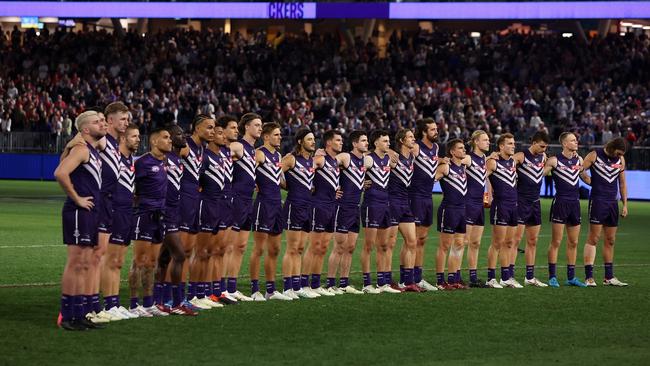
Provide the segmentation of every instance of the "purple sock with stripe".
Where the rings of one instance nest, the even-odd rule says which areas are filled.
[[[585,265],[585,279],[588,279],[593,278],[593,265]]]
[[[327,277],[326,282],[326,288],[335,287],[336,285],[336,278],[331,277]]]
[[[79,320],[83,319],[84,315],[84,305],[85,299],[84,295],[75,295],[73,299],[73,318]]]
[[[299,275],[297,275],[291,277],[292,283],[292,289],[295,291],[299,291],[301,288],[301,280]]]
[[[292,278],[290,277],[283,277],[283,287],[284,291],[287,291],[292,289],[293,288],[292,283]]]
[[[172,284],[169,282],[165,282],[163,285],[163,294],[162,298],[163,304],[166,304],[172,301],[172,293],[173,289],[172,288]]]
[[[180,305],[184,297],[182,291],[183,286],[175,284],[171,284],[171,289],[172,295],[171,293],[172,301],[172,307],[176,307]]]
[[[556,272],[556,264],[554,263],[548,263],[549,279],[556,277],[557,277]]]
[[[60,310],[62,318],[62,321],[69,321],[73,319],[74,297],[74,296],[63,294],[61,296],[61,306]]]
[[[302,288],[309,287],[309,275],[301,275],[301,286]]]
[[[83,312],[84,316],[89,313],[92,312],[92,295],[84,295]]]
[[[205,285],[203,282],[199,282],[195,284],[195,287],[196,295],[198,299],[203,299],[205,296],[205,291],[204,289]]]
[[[469,272],[470,282],[474,283],[478,282],[478,278],[477,269],[470,269]]]
[[[363,273],[363,281],[364,287],[366,286],[370,286],[371,284],[371,278],[370,273]]]
[[[275,286],[275,282],[273,281],[266,281],[266,292],[269,294],[271,294],[275,292],[276,291]]]
[[[501,279],[502,281],[506,281],[510,279],[510,271],[509,267],[501,267]]]
[[[143,307],[148,308],[152,306],[153,306],[153,296],[144,296],[143,299]]]
[[[575,277],[575,265],[567,265],[567,279],[570,280],[574,279]]]
[[[255,279],[253,280],[251,280],[251,293],[253,294],[257,292],[259,292],[259,280]]]
[[[340,283],[340,287],[343,288],[347,287],[349,284],[349,278],[347,277],[341,277],[339,283]]]
[[[320,287],[321,275],[319,274],[312,274],[311,277],[311,288],[314,289]]]
[[[404,271],[405,269],[403,265],[400,265],[400,283],[406,283],[405,275]]]
[[[614,268],[613,263],[604,263],[605,275],[605,279],[610,280],[610,279],[614,278]]]
[[[377,286],[380,287],[384,285],[385,283],[384,276],[384,272],[377,272]]]
[[[403,268],[404,277],[402,283],[404,283],[406,285],[412,285],[413,283],[413,269],[411,268]]]
[[[228,277],[227,288],[229,293],[235,293],[237,290],[237,278]]]
[[[487,280],[489,281],[493,279],[496,279],[496,269],[494,268],[488,268],[487,276]]]
[[[439,273],[436,273],[436,278],[438,286],[439,285],[441,285],[445,283],[444,274],[443,272]]]
[[[455,272],[449,272],[447,276],[447,283],[451,284],[455,283]]]
[[[134,309],[134,308],[138,307],[138,297],[131,297],[130,300],[130,309]]]
[[[413,271],[414,281],[416,283],[418,283],[422,281],[422,267],[420,266],[415,266]]]

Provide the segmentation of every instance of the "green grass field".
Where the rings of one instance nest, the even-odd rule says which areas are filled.
[[[449,364],[631,364],[646,365],[650,363],[650,317],[647,312],[650,301],[650,248],[648,244],[650,203],[630,202],[629,217],[621,221],[616,252],[616,275],[631,284],[626,288],[589,288],[475,290],[418,294],[345,296],[288,302],[250,303],[202,312],[197,318],[173,317],[116,322],[102,331],[64,332],[54,326],[59,304],[59,281],[65,261],[65,247],[61,242],[60,213],[63,196],[54,182],[0,181],[0,365],[67,364],[177,365],[200,362],[210,364],[334,364],[338,365]],[[551,230],[546,222],[542,228],[537,260],[539,278],[546,279],[546,250]],[[437,234],[432,228],[428,242],[425,276],[432,281]],[[484,269],[490,231],[487,227],[481,253],[480,267]],[[577,272],[582,279],[582,248],[588,227],[583,226]],[[352,283],[360,285],[359,260],[355,255]],[[564,255],[561,251],[558,272],[561,281],[565,280]],[[595,277],[601,280],[603,272],[599,253]],[[523,279],[523,258],[520,254],[517,278]],[[239,288],[248,294],[248,282],[244,277]],[[550,201],[542,201],[546,218]],[[122,292],[125,304],[127,290],[124,282]],[[241,272],[247,276],[248,270],[245,262]],[[435,195],[436,207],[441,197]]]

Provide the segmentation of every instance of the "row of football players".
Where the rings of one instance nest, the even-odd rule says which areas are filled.
[[[391,150],[388,133],[376,130],[368,136],[360,131],[351,132],[352,151],[342,153],[342,135],[332,130],[323,135],[323,149],[316,151],[314,136],[307,128],[296,132],[294,152],[280,157],[280,125],[262,122],[259,116],[248,113],[239,122],[228,116],[215,121],[201,114],[194,119],[192,136],[185,138],[178,125],[150,134],[151,151],[134,162],[132,155],[139,145],[139,130],[128,123],[128,109],[120,103],[109,104],[104,114],[89,111],[76,119],[81,134],[69,146],[74,147],[57,170],[57,178],[70,197],[63,210],[64,243],[69,244],[69,259],[64,274],[61,319],[65,329],[96,327],[107,321],[172,314],[196,315],[196,311],[244,301],[287,300],[351,293],[416,292],[467,288],[459,273],[465,244],[469,243],[468,266],[471,287],[522,287],[513,277],[518,240],[526,231],[526,285],[547,286],[534,277],[535,247],[541,222],[539,192],[542,176],[552,170],[558,192],[552,207],[553,237],[549,251],[549,284],[559,286],[555,273],[558,247],[566,224],[569,248],[567,285],[585,286],[574,275],[579,222],[578,177],[587,168],[608,178],[595,178],[590,237],[585,250],[587,285],[596,285],[591,274],[599,232],[605,229],[606,284],[624,284],[614,278],[611,260],[618,206],[615,200],[619,181],[626,215],[623,163],[624,142],[616,140],[586,157],[585,163],[576,155],[577,143],[573,134],[562,134],[563,154],[546,160],[547,136],[536,134],[529,150],[515,154],[512,135],[503,135],[498,142],[498,152],[486,158],[490,138],[480,130],[471,137],[472,151],[467,155],[462,140],[448,142],[446,159],[438,160],[437,127],[432,119],[419,120],[416,131],[402,130],[395,136],[395,150]],[[440,181],[444,196],[437,215],[440,238],[436,263],[436,286],[422,279],[424,245],[434,216],[431,193],[435,180]],[[488,263],[488,280],[484,282],[477,277],[477,259],[482,230],[486,187],[488,200],[495,198],[489,215],[494,228]],[[130,239],[134,239],[134,259],[129,275],[131,302],[129,311],[118,303],[119,274]],[[360,224],[366,230],[361,258],[364,282],[361,292],[349,284],[349,272]],[[251,297],[237,291],[237,279],[250,230],[254,233],[254,246],[250,260]],[[283,230],[288,241],[282,264],[284,291],[275,290],[275,269]],[[400,283],[392,281],[391,261],[398,230],[405,240],[400,253]],[[335,243],[329,258],[326,287],[321,287],[320,273],[332,236]],[[370,253],[376,248],[377,288],[370,283]],[[259,291],[260,258],[265,255],[265,295]],[[495,279],[497,255],[501,262],[501,282]],[[101,310],[98,293],[100,277],[105,306]],[[283,206],[281,199],[281,187],[289,191]],[[87,267],[83,276],[74,268]],[[447,282],[444,277],[445,263],[448,268]],[[131,211],[135,192],[136,210]],[[254,148],[261,137],[264,145]],[[144,295],[139,305],[138,290]],[[302,254],[309,237],[309,249]],[[187,273],[190,281],[185,295]]]

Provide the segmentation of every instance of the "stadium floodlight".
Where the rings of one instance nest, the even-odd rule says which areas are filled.
[[[571,38],[573,35],[573,33],[562,33],[562,37],[565,38]]]
[[[634,24],[630,27],[637,29],[641,29],[642,27],[642,25],[640,24]]]
[[[641,29],[646,30],[650,30],[650,26],[643,26],[643,28]]]
[[[472,38],[479,38],[481,37],[481,33],[479,32],[471,32],[470,35]]]
[[[620,32],[619,35],[621,36],[625,36],[626,34],[626,32]]]
[[[633,24],[634,23],[626,22],[621,22],[620,25],[626,27],[631,27]]]

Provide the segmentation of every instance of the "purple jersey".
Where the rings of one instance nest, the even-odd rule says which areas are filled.
[[[557,165],[552,171],[552,175],[556,190],[556,198],[564,200],[579,200],[579,177],[582,164],[580,159],[577,155],[568,159],[561,153],[557,155]]]
[[[250,199],[255,189],[256,175],[255,150],[254,146],[243,139],[238,140],[243,146],[243,156],[234,163],[233,174],[233,191],[235,195]]]
[[[496,164],[496,169],[490,176],[490,181],[493,191],[494,200],[500,202],[510,202],[517,203],[517,191],[516,187],[517,183],[517,176],[514,159],[510,158],[506,160],[500,156],[495,160]]]
[[[209,149],[206,149],[204,153],[204,157],[201,170],[200,181],[201,192],[200,195],[203,199],[217,200],[223,197],[223,188],[225,187],[226,173],[226,168],[221,157],[221,153],[216,153]]]
[[[435,142],[430,150],[425,143],[418,139],[417,143],[420,149],[419,153],[414,160],[414,169],[412,181],[409,190],[409,194],[412,199],[416,199],[421,198],[430,199],[435,181],[435,174],[438,164],[438,146]]]
[[[358,157],[352,152],[350,154],[350,162],[348,167],[343,169],[340,178],[340,184],[342,192],[342,196],[338,201],[339,204],[345,206],[358,206],[360,202],[362,192],[365,178],[365,173],[364,156]]]
[[[487,178],[486,169],[486,160],[485,155],[479,156],[472,151],[468,154],[471,158],[471,165],[465,169],[468,176],[467,189],[467,194],[468,202],[477,203],[483,206],[483,198],[485,190]]]
[[[256,169],[256,179],[255,181],[259,190],[257,197],[258,200],[269,202],[281,202],[281,197],[280,182],[282,174],[281,163],[281,154],[276,150],[273,154],[265,147],[263,146],[258,149],[264,153],[265,158],[263,163],[259,164]]]
[[[102,186],[102,163],[100,155],[94,147],[88,143],[85,143],[89,151],[89,161],[81,164],[73,171],[70,174],[70,179],[76,193],[81,197],[93,197],[94,202],[99,202],[100,191]],[[63,206],[76,207],[76,205],[69,196]]]
[[[618,186],[620,174],[623,168],[621,159],[617,157],[609,157],[605,152],[603,148],[596,150],[596,161],[590,166],[591,180],[591,186],[592,188],[590,198],[593,200],[612,201],[616,201],[618,196]]]
[[[367,205],[372,205],[377,204],[382,205],[386,205],[389,197],[388,190],[388,183],[391,169],[389,163],[389,157],[387,153],[383,158],[379,157],[375,151],[366,156],[372,157],[373,166],[367,171],[367,176],[371,181],[371,186],[365,191],[364,198],[364,203]]]
[[[411,153],[407,158],[401,154],[399,154],[398,161],[395,167],[390,170],[390,178],[388,184],[388,192],[391,201],[399,201],[408,205],[408,195],[414,172],[414,159]]]
[[[101,192],[107,194],[111,194],[115,193],[117,183],[120,170],[120,154],[118,141],[109,134],[106,134],[106,146],[104,150],[99,153],[103,162],[102,177],[102,183]]]
[[[313,158],[305,158],[301,155],[299,155],[295,157],[295,166],[287,171],[285,175],[287,190],[288,190],[287,199],[288,202],[295,202],[310,203],[311,199],[312,191],[311,192],[314,177]]]
[[[192,197],[198,197],[199,193],[199,180],[205,147],[201,144],[196,144],[192,138],[188,137],[186,139],[189,152],[186,157],[182,158],[182,162],[184,166],[184,173],[181,180],[180,191],[184,194],[190,195]]]
[[[178,207],[180,200],[180,186],[184,170],[184,166],[182,164],[180,156],[174,152],[166,153],[167,161],[167,187],[165,207]]]
[[[517,184],[518,197],[521,199],[525,199],[528,201],[535,201],[539,199],[540,195],[540,190],[544,174],[544,154],[533,155],[528,149],[523,150],[524,156],[524,161],[517,166],[518,179]]]
[[[233,163],[231,155],[231,149],[227,146],[220,146],[220,155],[222,162],[224,166],[224,186],[222,191],[224,196],[231,197],[232,193],[233,169]]]
[[[113,209],[130,210],[133,205],[133,193],[135,189],[135,166],[132,156],[126,157],[120,153],[120,171],[118,179],[118,183],[113,198]]]
[[[141,210],[158,210],[164,208],[167,189],[166,159],[160,161],[150,153],[146,153],[135,161],[135,191],[137,207]]]
[[[441,189],[443,194],[443,198],[440,207],[452,207],[465,208],[465,198],[468,192],[466,169],[464,165],[457,165],[450,161],[449,167],[449,171],[447,175],[443,176],[440,182]]]
[[[336,192],[339,187],[339,180],[340,172],[336,158],[326,154],[324,157],[324,167],[316,169],[316,173],[314,177],[314,190],[313,197],[314,201],[324,203],[334,203],[336,198]]]

